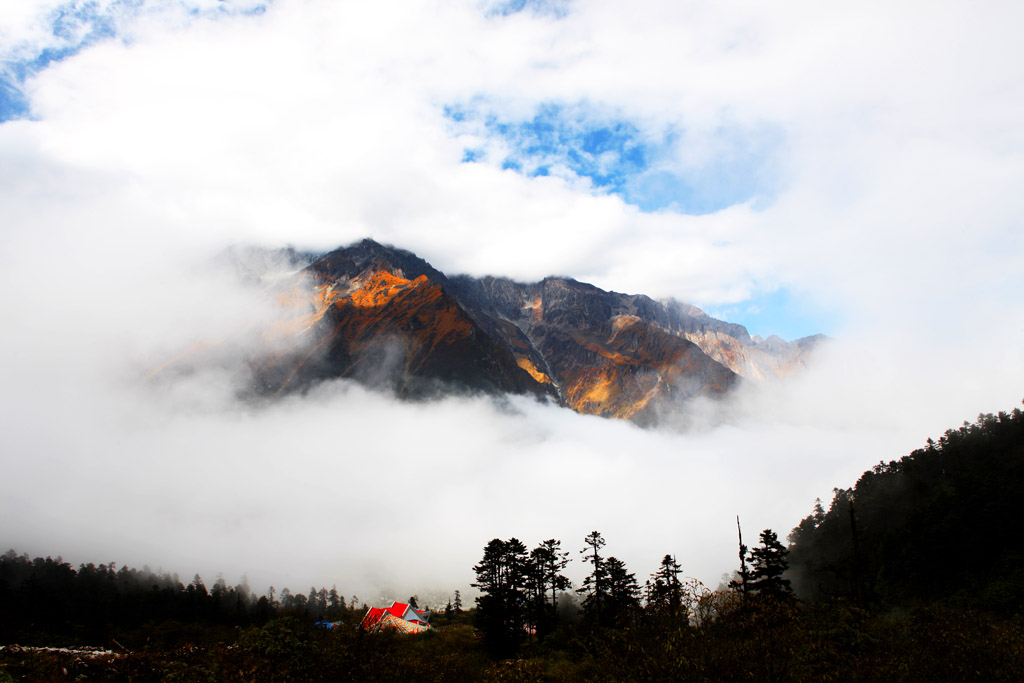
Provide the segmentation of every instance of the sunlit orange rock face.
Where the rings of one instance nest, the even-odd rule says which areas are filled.
[[[590,285],[563,278],[549,278],[539,283],[525,285],[498,278],[455,278],[455,284],[461,299],[474,302],[484,311],[515,324],[543,360],[543,369],[558,389],[560,399],[576,412],[655,423],[660,410],[698,396],[720,398],[741,381],[735,372],[712,359],[696,345],[657,321],[661,305],[646,297],[635,297],[604,291]]]
[[[634,318],[616,329],[614,320],[610,337],[574,335],[572,341],[596,356],[588,362],[566,371],[566,392],[568,405],[579,412],[619,418],[633,418],[662,401],[701,395],[719,398],[736,383],[736,376],[726,368],[708,362],[707,356],[692,344],[642,320]]]
[[[715,320],[689,305],[605,291],[567,278],[550,278],[528,285],[501,278],[448,277],[409,252],[366,241],[311,259],[309,265],[275,289],[281,320],[261,333],[267,350],[252,361],[257,393],[271,395],[305,389],[327,379],[346,377],[391,387],[401,395],[416,396],[462,390],[536,395],[583,413],[653,423],[661,411],[697,397],[721,398],[746,378],[756,381],[784,374],[801,365],[813,342],[789,344],[777,338],[753,341],[741,326]]]
[[[558,399],[550,381],[528,364],[530,359],[485,333],[471,315],[443,286],[444,277],[410,254],[368,243],[325,255],[293,278],[291,288],[277,294],[282,318],[263,335],[277,344],[252,362],[258,392],[265,395],[305,389],[321,381],[336,378],[354,378],[370,385],[391,387],[401,396],[421,396],[462,390],[530,394]]]

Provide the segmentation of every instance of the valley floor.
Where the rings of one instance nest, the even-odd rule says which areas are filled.
[[[813,606],[759,605],[722,614],[704,627],[655,618],[636,618],[612,630],[566,622],[542,644],[525,642],[515,659],[496,660],[487,655],[465,612],[455,623],[439,623],[435,631],[420,637],[364,633],[354,626],[360,615],[352,611],[343,627],[325,631],[310,621],[288,616],[244,629],[175,624],[151,626],[164,639],[147,639],[144,629],[123,635],[137,648],[121,647],[118,640],[110,649],[5,646],[0,651],[0,683],[11,681],[399,681],[413,676],[421,681],[928,681],[947,680],[1024,681],[1024,626],[1019,618],[1008,620],[963,609],[934,605],[899,614],[870,614],[842,602]]]

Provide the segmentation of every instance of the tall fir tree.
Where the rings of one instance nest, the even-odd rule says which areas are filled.
[[[473,568],[478,579],[472,586],[480,589],[482,595],[477,598],[476,624],[482,633],[484,644],[495,656],[506,657],[515,654],[523,640],[526,616],[527,596],[526,589],[529,561],[525,545],[514,537],[505,541],[495,538],[486,545],[481,562]]]
[[[557,592],[567,590],[571,585],[570,580],[561,573],[568,564],[568,552],[561,551],[560,540],[548,539],[532,550],[530,556],[530,619],[539,637],[543,637],[552,632],[557,622]]]
[[[764,529],[760,535],[761,546],[750,551],[750,557],[752,568],[750,586],[751,592],[763,596],[768,596],[780,599],[787,599],[792,597],[792,592],[789,580],[782,578],[788,567],[787,550],[778,539],[776,533],[770,529]]]
[[[682,614],[683,594],[682,582],[678,579],[682,569],[673,556],[665,554],[657,571],[652,575],[647,584],[647,592],[646,599],[648,608],[658,612],[665,613],[675,616]]]
[[[600,533],[595,530],[585,537],[585,548],[579,551],[585,561],[593,565],[593,570],[584,580],[583,584],[579,591],[585,595],[583,605],[585,613],[600,621],[604,605],[607,600],[607,573],[605,562],[600,553],[606,542]]]
[[[639,605],[640,588],[633,573],[628,572],[624,562],[613,556],[609,556],[604,562],[605,570],[607,595],[604,613],[601,618],[606,625],[614,626],[620,623],[636,611]]]

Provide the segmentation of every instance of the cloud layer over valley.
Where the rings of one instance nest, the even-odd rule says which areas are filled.
[[[590,529],[601,530],[611,551],[643,578],[665,553],[676,553],[686,572],[713,585],[733,564],[736,513],[750,530],[788,531],[813,505],[878,461],[893,459],[977,413],[1010,409],[1023,394],[1024,151],[1024,61],[1014,29],[1023,17],[1017,3],[995,2],[984,13],[967,3],[763,7],[743,2],[545,3],[407,2],[402,13],[358,3],[280,1],[263,5],[195,3],[15,3],[1,12],[0,187],[0,376],[0,544],[33,554],[63,554],[69,561],[112,561],[234,579],[246,571],[254,588],[337,584],[345,594],[466,589],[486,541],[516,535],[529,544],[554,536],[575,552]],[[495,274],[527,281],[558,273],[614,290],[687,300],[763,335],[827,333],[836,338],[808,372],[784,384],[748,388],[724,406],[699,406],[687,431],[647,430],[521,399],[454,398],[409,404],[342,381],[266,406],[236,401],[240,368],[147,380],[148,374],[193,345],[224,338],[274,313],[261,294],[201,265],[232,242],[328,250],[366,236],[412,250],[445,273]]]

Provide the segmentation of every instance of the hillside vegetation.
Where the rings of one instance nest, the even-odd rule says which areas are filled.
[[[846,596],[865,606],[887,609],[934,602],[1007,614],[1019,613],[1024,602],[1024,550],[1019,535],[1024,485],[1024,416],[1018,408],[1009,413],[979,415],[975,423],[949,430],[937,440],[896,461],[882,462],[863,474],[853,488],[837,490],[827,513],[819,506],[790,533],[791,578],[798,594],[807,601]]]

